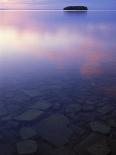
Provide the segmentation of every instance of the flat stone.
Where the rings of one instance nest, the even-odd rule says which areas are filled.
[[[0,116],[2,116],[8,114],[7,110],[3,104],[3,103],[0,102]]]
[[[104,134],[108,134],[110,131],[110,127],[107,125],[101,122],[97,121],[93,122],[92,123],[91,121],[90,126],[92,130],[92,131],[97,132]]]
[[[100,107],[97,111],[102,114],[103,114],[103,115],[108,113],[112,111],[113,109],[113,107],[109,106],[102,106],[104,107]]]
[[[31,90],[27,89],[29,90],[22,90],[24,94],[30,96],[31,97],[35,97],[39,95],[40,95],[40,91],[36,89],[29,89]]]
[[[72,151],[74,150],[72,150],[67,147],[63,147],[58,149],[57,149],[52,152],[51,155],[77,155]]]
[[[86,129],[80,127],[77,125],[73,124],[70,126],[69,127],[73,132],[74,133],[79,135],[83,135],[85,133]]]
[[[56,110],[58,110],[60,107],[60,103],[54,103],[53,105],[53,109]]]
[[[38,147],[36,141],[32,140],[27,140],[20,142],[16,144],[18,153],[21,154],[31,154],[36,152]]]
[[[74,117],[75,114],[81,110],[81,106],[78,104],[71,104],[67,106],[65,110],[65,112],[68,116],[73,117]]]
[[[43,141],[39,141],[38,145],[39,147],[38,146],[39,154],[37,155],[41,154],[39,155],[51,155],[52,150],[53,152],[53,147],[49,144]]]
[[[94,110],[94,106],[89,104],[85,104],[84,106],[83,104],[82,110],[85,111],[93,111]]]
[[[36,135],[36,132],[33,128],[29,127],[25,127],[20,129],[20,134],[22,139],[27,139],[32,137]]]
[[[25,121],[30,121],[34,120],[40,116],[41,116],[41,115],[43,112],[39,110],[33,110],[35,109],[32,110],[28,110],[16,117],[15,118],[16,120]]]
[[[109,140],[109,144],[112,154],[110,155],[116,155],[116,139],[111,139]]]
[[[96,133],[93,132],[86,137],[85,138],[85,139],[80,142],[80,144],[75,145],[74,149],[75,151],[76,152],[80,154],[85,154],[86,155],[87,154],[88,155],[89,151],[88,153],[88,148],[89,148],[93,145],[100,143],[102,142],[100,141],[106,141],[106,139],[107,141],[106,136]]]
[[[43,102],[37,101],[39,102],[35,103],[31,106],[30,107],[30,108],[35,109],[45,110],[51,107],[51,103],[47,102]]]
[[[72,132],[67,126],[69,123],[68,118],[61,114],[55,114],[51,116],[46,119],[45,119],[41,122],[40,123],[38,127],[39,127],[39,134],[46,140],[54,145],[59,146],[63,145],[68,142],[70,137],[71,137]]]
[[[7,143],[3,144],[0,144],[0,155],[14,155],[15,151],[14,147],[10,144],[5,144]]]
[[[108,125],[112,127],[116,128],[116,120],[112,119],[111,119],[109,120],[108,121]]]
[[[107,143],[105,142],[107,141],[102,141],[93,145],[88,148],[88,152],[92,155],[107,155],[111,152],[109,148]]]
[[[7,121],[12,120],[12,116],[9,115],[4,117],[0,120]]]
[[[0,133],[0,139],[4,138],[3,137],[2,133],[1,135]]]

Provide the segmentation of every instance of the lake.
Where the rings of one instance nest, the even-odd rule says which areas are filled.
[[[65,7],[71,5],[86,5],[89,9],[90,10],[116,10],[116,1],[114,0],[101,0],[103,1],[99,0],[1,0],[0,4],[0,8],[3,9],[45,9],[43,10],[49,9],[53,9],[57,10],[58,9],[62,10],[64,6]]]
[[[83,153],[85,155],[91,154],[92,155],[102,154],[106,155],[115,152],[116,130],[116,62],[116,11],[99,11],[77,12],[31,11],[27,11],[0,11],[0,149],[3,155],[31,154],[50,155],[63,155]],[[103,150],[100,149],[101,146]]]

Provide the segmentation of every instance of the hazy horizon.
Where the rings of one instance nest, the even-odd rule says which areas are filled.
[[[17,9],[19,8],[24,9],[61,9],[65,6],[70,5],[84,5],[88,6],[89,9],[100,9],[115,10],[116,8],[116,1],[112,0],[107,0],[107,2],[104,0],[102,0],[102,2],[99,0],[58,0],[60,1],[56,0],[1,0],[0,3],[0,8],[6,9],[10,8]]]

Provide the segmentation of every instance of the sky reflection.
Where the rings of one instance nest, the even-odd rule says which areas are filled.
[[[115,0],[102,0],[102,3],[101,0],[73,0],[69,1],[71,0],[58,0],[60,1],[56,0],[1,0],[0,2],[0,6],[3,10],[3,8],[8,9],[61,9],[66,6],[69,5],[87,5],[89,9],[98,9],[96,10],[103,9],[107,10],[112,9],[116,9],[116,4]]]
[[[66,74],[73,75],[74,72],[78,78],[79,75],[84,78],[88,78],[97,77],[101,78],[105,76],[105,78],[111,79],[115,74],[115,69],[116,65],[115,61],[116,37],[116,33],[115,29],[116,25],[115,21],[110,18],[108,13],[103,13],[102,11],[102,15],[97,13],[91,13],[79,15],[70,15],[61,13],[29,12],[22,12],[1,12],[0,17],[1,21],[0,22],[0,79],[2,82],[9,79],[15,79],[16,81],[20,80],[24,80],[30,76],[34,78],[57,75],[61,76],[66,73]],[[112,13],[111,17],[116,15]],[[105,17],[108,14],[107,18]],[[94,20],[94,16],[96,17]]]

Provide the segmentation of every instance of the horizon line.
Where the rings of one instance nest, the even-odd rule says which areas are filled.
[[[8,8],[2,9],[1,7],[0,11],[54,11],[58,12],[56,11],[70,12],[84,12],[95,11],[99,11],[97,12],[102,11],[113,11],[111,12],[116,11],[116,8],[115,10],[109,9],[110,10],[106,9],[97,9],[83,10],[70,10],[56,9],[17,9],[19,8],[15,9],[9,9],[11,8],[6,9]]]

